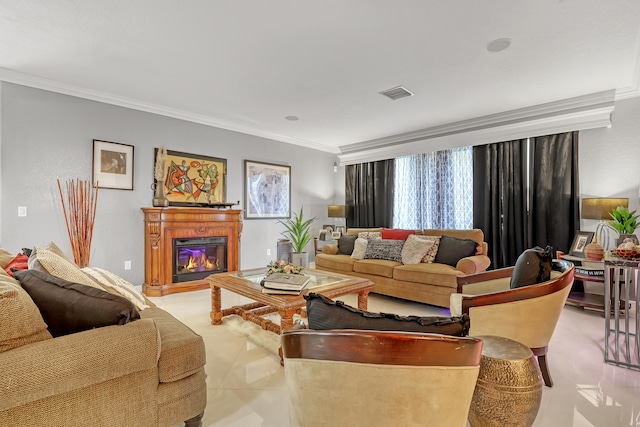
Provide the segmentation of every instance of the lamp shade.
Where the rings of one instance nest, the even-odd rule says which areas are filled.
[[[346,206],[344,205],[328,205],[328,217],[331,218],[346,218]]]
[[[612,210],[617,208],[618,206],[622,206],[628,208],[628,198],[582,198],[581,213],[581,218],[583,219],[606,220],[611,218],[609,214]]]

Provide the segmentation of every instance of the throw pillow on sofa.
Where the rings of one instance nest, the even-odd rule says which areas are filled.
[[[361,232],[359,233],[358,234],[358,238],[361,238],[369,240],[378,240],[382,239],[381,234],[381,232]]]
[[[17,282],[7,276],[0,275],[0,311],[2,318],[2,326],[0,329],[0,353],[18,347],[47,339],[53,338],[47,329],[47,326],[38,308],[29,295]]]
[[[364,259],[374,259],[389,260],[398,262],[402,262],[402,258],[401,253],[404,242],[403,240],[380,240],[374,239],[368,241]]]
[[[15,273],[16,277],[30,296],[38,308],[51,334],[55,337],[109,325],[121,325],[141,318],[133,303],[124,298],[93,287],[67,281],[44,272],[32,270],[22,270]]]
[[[402,248],[401,255],[403,264],[416,264],[420,263],[434,245],[434,241],[420,238],[420,236],[413,235],[409,235]]]
[[[6,266],[5,270],[10,276],[14,277],[12,270],[24,270],[28,268],[28,257],[23,254],[18,254]]]
[[[409,236],[416,234],[415,230],[399,229],[395,229],[383,228],[381,232],[381,236],[383,240],[404,240],[406,241]]]
[[[345,304],[341,301],[334,301],[322,295],[314,293],[305,295],[309,328],[317,330],[334,329],[354,329],[435,333],[453,336],[467,336],[469,328],[469,315],[451,317],[431,316],[403,316],[392,314],[363,311]]]
[[[353,254],[355,242],[358,237],[357,235],[342,235],[338,241],[338,254],[349,255]]]
[[[132,302],[139,311],[143,310],[149,307],[140,291],[132,284],[115,274],[103,269],[95,267],[86,267],[81,269],[81,271],[88,275],[100,285],[105,290],[113,294],[121,296]]]
[[[354,249],[351,255],[351,258],[360,259],[364,259],[368,242],[368,240],[364,238],[359,238],[359,237],[355,240],[354,245]]]
[[[511,277],[510,286],[511,289],[544,282],[550,280],[552,267],[553,250],[549,245],[545,249],[538,247],[526,250],[518,257]]]
[[[474,240],[468,239],[463,239],[447,236],[441,236],[439,245],[434,262],[437,263],[449,265],[455,267],[460,259],[470,256],[472,256],[476,254],[478,244]]]
[[[429,249],[424,257],[421,262],[424,263],[433,263],[435,259],[439,245],[440,241],[440,236],[417,235],[413,237],[426,241],[433,242],[433,245]]]
[[[47,273],[67,281],[81,284],[103,290],[103,288],[84,273],[80,269],[77,265],[72,262],[67,258],[57,254],[53,251],[45,248],[35,247],[29,259],[29,269],[35,270]]]

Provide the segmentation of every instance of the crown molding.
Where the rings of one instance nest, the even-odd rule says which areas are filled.
[[[324,145],[275,133],[259,131],[249,127],[203,115],[195,114],[187,111],[169,108],[161,105],[149,103],[134,99],[111,94],[23,73],[0,67],[0,81],[26,86],[90,100],[146,112],[232,131],[269,139],[279,142],[283,142],[330,153],[337,154],[341,151],[336,147]]]
[[[614,109],[614,90],[607,91],[487,116],[417,131],[369,141],[344,148],[343,154],[338,156],[342,165],[374,161],[464,146],[470,146],[571,131],[611,126],[611,114]]]

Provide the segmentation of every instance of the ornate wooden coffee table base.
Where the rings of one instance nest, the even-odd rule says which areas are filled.
[[[306,318],[306,301],[302,296],[309,292],[316,292],[331,298],[353,293],[358,293],[358,309],[367,310],[368,295],[373,287],[373,283],[367,279],[317,271],[312,269],[305,269],[305,273],[312,277],[312,282],[302,294],[297,296],[269,294],[263,294],[259,282],[263,269],[216,274],[210,276],[205,279],[211,286],[211,297],[212,309],[210,313],[211,323],[215,325],[220,325],[224,316],[239,315],[245,320],[259,325],[262,329],[279,334],[293,326],[293,318],[296,313]],[[256,302],[222,309],[221,288],[235,293],[246,297]],[[277,311],[281,319],[279,325],[263,317]]]

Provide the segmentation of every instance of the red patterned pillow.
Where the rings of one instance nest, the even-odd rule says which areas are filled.
[[[405,240],[409,237],[407,236],[416,234],[415,230],[395,229],[383,228],[381,234],[382,232],[382,239],[389,240]]]
[[[24,270],[28,269],[28,257],[23,254],[19,254],[11,260],[8,264],[5,270],[11,277],[15,277],[11,269]]]

